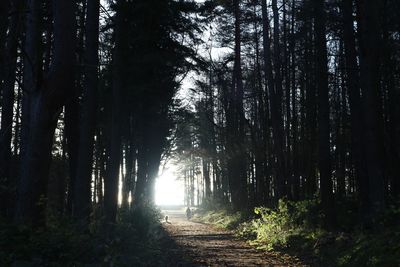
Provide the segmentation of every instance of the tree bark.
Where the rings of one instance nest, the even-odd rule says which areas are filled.
[[[31,107],[30,95],[35,91],[39,83],[41,83],[42,71],[42,61],[40,60],[41,56],[42,45],[40,40],[41,30],[40,26],[41,20],[41,11],[40,0],[30,0],[27,7],[28,11],[26,21],[26,29],[24,49],[25,49],[24,59],[24,67],[23,71],[24,75],[23,79],[24,89],[22,102],[21,131],[21,145],[20,154],[22,155],[25,153],[27,141],[29,136],[29,131]]]
[[[32,108],[30,124],[29,137],[27,144],[26,151],[21,160],[21,176],[18,184],[15,219],[17,223],[32,223],[35,225],[43,225],[45,222],[45,205],[42,203],[45,198],[49,172],[49,167],[51,159],[51,151],[53,140],[53,136],[58,118],[63,106],[70,95],[70,89],[73,85],[74,77],[76,26],[75,28],[75,2],[68,0],[59,0],[53,2],[54,28],[54,44],[53,61],[47,76],[42,83],[35,89],[31,99]]]
[[[273,116],[274,140],[276,142],[275,151],[277,159],[276,173],[277,179],[277,187],[278,191],[277,197],[278,199],[287,196],[286,183],[287,173],[285,164],[284,145],[284,130],[282,108],[282,98],[283,90],[281,72],[281,60],[280,35],[279,16],[277,4],[277,0],[272,0],[273,18],[274,30],[273,28],[274,52],[274,60],[273,64],[274,70],[274,82],[275,88],[271,97],[271,115]]]
[[[325,0],[317,0],[313,2],[314,4],[315,26],[316,72],[316,79],[318,94],[318,137],[319,159],[318,163],[320,175],[321,202],[325,215],[325,225],[330,228],[334,228],[336,224],[336,220],[334,204],[331,167],[330,142],[330,118],[329,97],[328,74],[327,42],[326,37],[326,17],[324,4]]]
[[[360,47],[360,76],[363,99],[362,108],[364,127],[364,133],[365,137],[364,142],[369,199],[368,208],[364,217],[367,224],[373,224],[375,219],[384,211],[385,204],[384,193],[384,172],[382,159],[384,155],[383,140],[382,103],[380,93],[380,77],[379,73],[380,57],[380,22],[379,15],[381,8],[380,1],[368,0],[358,0],[358,14]]]
[[[10,173],[11,161],[11,146],[14,109],[15,85],[16,78],[17,54],[17,47],[23,19],[23,13],[22,11],[24,4],[23,0],[12,1],[11,8],[12,14],[9,21],[9,27],[8,34],[5,41],[4,54],[4,69],[2,75],[3,81],[0,92],[2,93],[1,104],[0,140],[0,187],[2,188],[0,192],[0,213],[6,217],[10,216],[8,208],[8,196],[10,189],[11,177]],[[1,50],[0,53],[4,53]]]
[[[104,204],[105,218],[107,223],[114,223],[116,220],[118,201],[118,192],[119,170],[120,159],[121,139],[120,110],[122,89],[122,72],[121,74],[123,52],[121,47],[122,43],[122,34],[123,36],[122,27],[123,22],[122,9],[122,1],[118,1],[116,8],[117,8],[115,20],[115,45],[113,59],[113,82],[112,105],[112,113],[110,123],[111,133],[111,137],[108,162],[107,167],[107,175],[104,184]]]
[[[276,159],[274,166],[274,196],[276,204],[280,198],[286,195],[283,168],[284,164],[283,155],[283,133],[281,101],[282,85],[280,75],[274,77],[271,53],[271,41],[269,35],[269,20],[266,0],[262,0],[262,10],[263,32],[264,63],[264,70],[270,101],[271,118],[273,135],[273,146],[274,156]],[[277,66],[275,66],[275,76],[280,70],[280,60],[277,54],[274,60],[279,62]],[[278,39],[276,42],[279,42],[279,29],[276,29],[274,39]],[[275,54],[280,52],[277,46],[276,49]],[[278,13],[273,15],[277,19]],[[275,13],[278,11],[274,8]]]
[[[360,82],[359,69],[357,62],[357,55],[355,38],[353,12],[353,1],[345,0],[342,1],[343,27],[343,38],[345,54],[345,63],[347,79],[346,82],[349,100],[351,127],[352,157],[354,165],[356,180],[358,184],[362,210],[366,210],[368,206],[368,194],[366,170],[365,162],[364,143],[363,120],[361,110]]]
[[[99,45],[98,41],[99,37],[99,16],[100,4],[99,0],[87,0],[87,13],[85,29],[86,29],[85,58],[85,74],[83,98],[81,112],[80,128],[78,154],[75,187],[75,197],[74,216],[79,220],[87,223],[89,218],[91,207],[91,187],[93,164],[93,152],[96,112],[96,104],[98,81],[98,51]]]
[[[244,210],[247,206],[247,190],[246,167],[244,141],[244,122],[243,99],[243,87],[241,61],[241,21],[240,0],[234,0],[235,34],[235,53],[232,87],[230,103],[231,107],[230,111],[231,120],[231,130],[229,134],[230,138],[229,145],[228,173],[229,173],[230,186],[233,208],[236,210]]]
[[[84,49],[84,43],[85,35],[84,30],[86,10],[86,1],[82,1],[77,11],[77,58],[78,66],[75,70],[75,81],[72,96],[65,106],[64,128],[67,146],[69,165],[68,173],[69,173],[67,204],[67,210],[69,215],[73,216],[76,205],[75,197],[78,162],[80,139],[80,130],[79,125],[81,109],[82,104],[80,100],[83,90],[83,78],[84,70],[83,66],[85,62],[83,53]]]

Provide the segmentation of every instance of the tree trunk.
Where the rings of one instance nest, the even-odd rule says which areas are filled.
[[[384,173],[382,160],[384,155],[382,125],[382,105],[380,93],[380,77],[379,73],[380,57],[380,23],[379,16],[381,8],[380,1],[368,0],[358,1],[358,11],[360,47],[360,76],[363,99],[362,108],[364,123],[364,133],[365,137],[364,142],[369,199],[368,208],[364,217],[367,224],[372,223],[384,210],[385,205],[384,194]]]
[[[0,214],[9,217],[11,212],[8,208],[9,194],[11,180],[12,178],[10,174],[11,160],[11,142],[12,138],[13,116],[16,74],[17,58],[17,47],[22,24],[23,14],[22,9],[24,5],[24,1],[22,0],[12,1],[11,8],[12,14],[9,21],[9,27],[8,34],[5,41],[4,54],[4,61],[2,67],[4,66],[3,75],[0,79],[3,78],[3,82],[1,85],[0,83],[2,96],[1,101],[0,143],[0,208]],[[0,53],[4,53],[2,49]]]
[[[79,81],[75,80],[74,85],[71,89],[72,95],[69,99],[65,105],[64,114],[64,132],[66,143],[66,148],[68,156],[68,179],[67,210],[68,214],[72,215],[75,205],[74,200],[74,191],[76,187],[76,175],[78,159],[79,137],[79,124],[78,126],[80,108],[78,91],[80,91],[79,85]]]
[[[343,25],[343,38],[345,54],[346,70],[347,79],[346,82],[349,101],[351,126],[352,158],[354,165],[356,179],[358,186],[361,202],[361,209],[366,210],[368,206],[368,194],[364,147],[364,143],[363,120],[361,112],[360,80],[359,74],[359,70],[357,62],[357,55],[354,29],[353,8],[353,1],[345,0],[342,1]]]
[[[262,0],[262,10],[263,32],[264,63],[264,69],[270,100],[271,119],[273,134],[273,145],[274,157],[276,157],[274,168],[274,196],[276,204],[281,197],[286,196],[285,189],[285,185],[283,169],[284,165],[283,154],[283,133],[281,101],[282,87],[282,82],[280,76],[280,62],[279,55],[275,55],[275,61],[278,61],[278,65],[275,68],[275,77],[274,79],[273,68],[271,53],[271,41],[269,35],[269,20],[266,0]],[[276,42],[279,42],[279,29],[276,29],[275,36]],[[279,53],[279,44],[275,49],[274,54]],[[278,14],[275,14],[278,11],[274,8],[275,11],[274,16],[277,19]],[[276,2],[274,2],[275,6]]]
[[[105,218],[107,223],[114,223],[116,220],[118,201],[119,164],[120,164],[121,135],[120,114],[121,110],[120,107],[121,103],[122,83],[123,78],[121,73],[123,52],[121,47],[123,34],[122,29],[123,20],[122,11],[122,5],[121,1],[117,1],[115,24],[115,45],[113,59],[113,83],[112,106],[112,114],[110,122],[111,134],[111,139],[109,153],[109,157],[107,165],[107,175],[104,184],[104,204]]]
[[[234,0],[235,32],[235,55],[232,85],[229,102],[229,109],[227,112],[227,121],[229,130],[228,137],[227,154],[228,152],[228,165],[229,185],[231,193],[232,205],[235,210],[244,210],[247,206],[247,191],[246,168],[244,141],[244,122],[243,99],[243,87],[241,63],[241,16],[239,0]]]
[[[290,82],[292,91],[291,98],[292,111],[293,115],[291,125],[292,123],[292,142],[293,146],[292,150],[293,160],[292,164],[293,166],[293,176],[292,191],[293,199],[297,201],[300,197],[300,186],[299,163],[299,145],[300,141],[298,137],[299,136],[298,129],[298,120],[297,97],[296,69],[295,38],[294,39],[295,16],[295,0],[292,0],[291,28],[291,37],[289,46],[289,50],[291,59],[290,66],[291,78]]]
[[[316,139],[317,131],[317,113],[316,86],[313,73],[314,64],[313,63],[314,56],[312,50],[312,42],[313,38],[311,33],[312,25],[307,25],[309,32],[307,34],[305,44],[305,64],[304,69],[305,97],[305,108],[304,117],[305,125],[303,125],[305,138],[303,153],[307,155],[305,162],[306,190],[305,190],[307,198],[313,198],[317,190],[316,171],[317,151],[317,143]]]
[[[99,0],[87,0],[87,12],[85,30],[86,30],[85,49],[85,74],[83,98],[82,102],[79,140],[78,155],[75,186],[74,209],[74,215],[77,219],[87,223],[89,218],[91,207],[91,187],[93,164],[93,149],[96,113],[96,104],[98,81],[98,51],[99,45],[98,41],[99,37],[99,14],[100,4]]]
[[[70,95],[70,89],[73,85],[74,77],[76,28],[75,27],[75,5],[74,1],[66,0],[61,0],[53,2],[54,28],[54,45],[53,60],[48,74],[44,81],[38,87],[32,95],[31,101],[32,107],[29,135],[29,139],[27,143],[26,151],[21,160],[21,176],[18,184],[17,193],[17,199],[15,219],[19,223],[32,223],[36,225],[43,225],[45,221],[45,205],[43,205],[43,200],[46,194],[53,137],[57,121],[63,106]]]
[[[69,178],[67,202],[67,211],[72,216],[76,207],[75,198],[76,185],[78,162],[78,156],[80,141],[80,131],[79,124],[81,109],[81,103],[80,98],[82,94],[83,88],[82,78],[84,71],[82,66],[84,65],[84,57],[83,53],[84,47],[84,40],[85,36],[84,31],[86,8],[86,1],[81,1],[77,14],[77,58],[78,66],[75,71],[75,85],[73,89],[73,97],[65,104],[65,121],[64,123],[67,146],[69,162]]]
[[[281,57],[279,21],[279,16],[277,4],[277,0],[272,0],[273,17],[274,25],[273,36],[274,34],[274,65],[273,63],[275,77],[274,78],[274,82],[275,88],[271,97],[271,102],[273,102],[271,106],[271,114],[273,118],[274,138],[275,143],[276,141],[275,151],[277,159],[277,167],[276,171],[277,181],[277,187],[278,191],[277,197],[278,199],[287,196],[286,183],[287,173],[285,164],[284,147],[284,130],[282,108],[282,98],[283,90],[281,72]]]
[[[24,75],[23,79],[24,89],[22,102],[21,131],[21,145],[20,154],[22,155],[25,153],[26,145],[29,135],[30,115],[31,106],[30,94],[34,92],[41,80],[42,73],[42,69],[41,54],[42,45],[40,41],[41,29],[40,30],[41,16],[41,8],[39,0],[31,0],[27,8],[29,11],[26,19],[27,21],[26,26],[25,43],[24,47],[25,51],[24,60],[24,67],[23,71]]]
[[[134,198],[135,203],[133,204],[140,204],[143,202],[145,195],[145,188],[147,181],[147,171],[148,173],[147,160],[148,154],[144,139],[139,139],[138,152],[138,163],[137,180],[135,188],[135,200]]]
[[[211,190],[210,171],[210,164],[208,159],[204,157],[203,156],[202,163],[203,172],[202,170],[205,187],[205,197],[208,201],[211,197]]]
[[[324,4],[324,0],[316,0],[314,3],[315,25],[316,72],[316,79],[318,94],[318,133],[319,161],[318,161],[320,176],[321,202],[325,215],[325,225],[329,228],[333,228],[336,224],[336,220],[333,195],[331,166],[330,143],[330,121],[329,98],[328,73],[327,43],[326,36],[326,17]]]

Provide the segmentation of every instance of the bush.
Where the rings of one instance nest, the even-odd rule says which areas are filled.
[[[253,219],[248,222],[243,223],[238,229],[238,234],[243,237],[247,238],[251,238],[251,243],[262,249],[271,250],[278,247],[283,248],[287,246],[289,240],[292,236],[303,232],[305,228],[313,225],[317,225],[320,219],[317,210],[315,201],[293,202],[282,200],[280,200],[277,209],[273,209],[265,207],[255,207],[254,212],[258,218]]]
[[[15,262],[21,261],[34,263],[38,266],[72,266],[78,263],[90,263],[97,260],[96,254],[94,250],[94,246],[95,240],[91,234],[87,233],[78,233],[75,226],[68,222],[62,222],[60,219],[60,223],[49,225],[46,229],[44,228],[33,230],[29,227],[21,226],[17,227],[12,225],[6,224],[1,225],[0,236],[0,266],[8,266]]]
[[[150,204],[140,207],[136,207],[130,210],[119,210],[117,223],[111,227],[105,227],[100,220],[92,223],[89,231],[83,231],[66,218],[61,219],[51,218],[46,228],[34,230],[24,226],[16,226],[0,222],[0,266],[10,266],[17,264],[25,264],[29,266],[83,266],[87,265],[94,266],[140,266],[141,263],[146,262],[153,266],[159,265],[162,258],[159,241],[162,235],[160,223],[161,212]]]
[[[378,219],[379,223],[378,230],[370,231],[362,230],[358,218],[358,205],[351,199],[345,199],[338,203],[338,220],[342,228],[337,232],[328,232],[321,227],[323,217],[318,199],[295,202],[280,199],[277,209],[273,209],[265,207],[256,207],[252,216],[245,218],[243,214],[237,215],[222,210],[205,212],[200,220],[228,228],[235,229],[238,236],[244,238],[259,249],[272,250],[283,250],[306,260],[310,265],[318,266],[400,266],[400,219],[400,211],[398,203],[391,205],[383,216]]]

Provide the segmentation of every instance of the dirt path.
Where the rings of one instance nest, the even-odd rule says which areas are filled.
[[[245,242],[237,239],[231,232],[219,229],[210,225],[189,221],[185,218],[184,209],[180,210],[164,210],[163,213],[169,216],[169,223],[163,222],[163,226],[182,253],[189,263],[177,264],[183,266],[241,266],[245,267],[258,266],[305,266],[291,257],[280,253],[259,251],[253,248]]]

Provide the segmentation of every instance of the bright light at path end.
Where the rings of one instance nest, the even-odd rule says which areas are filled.
[[[174,168],[169,168],[164,170],[164,171],[156,181],[155,196],[155,200],[157,205],[184,205],[184,190],[183,181],[175,179],[177,178],[174,172]]]

